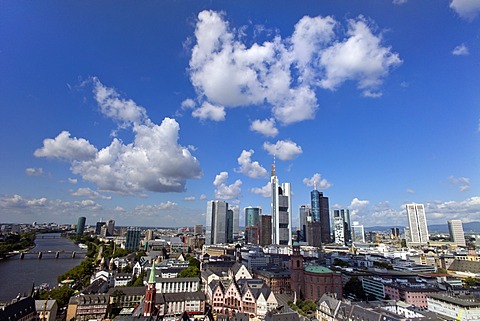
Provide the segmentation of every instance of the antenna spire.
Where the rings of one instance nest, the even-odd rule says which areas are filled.
[[[271,176],[276,176],[276,154],[274,154],[273,165],[272,163],[271,172]]]

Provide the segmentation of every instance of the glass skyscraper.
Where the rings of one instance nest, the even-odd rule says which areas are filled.
[[[412,243],[412,245],[423,245],[428,243],[429,239],[426,216],[424,206],[423,204],[416,204],[407,204],[406,207],[409,228],[410,234],[409,243]]]
[[[262,213],[262,211],[261,207],[255,207],[249,206],[244,209],[245,213],[245,227],[250,226],[257,226],[258,228],[260,221],[260,217]]]
[[[228,243],[229,239],[233,240],[233,211],[229,212],[228,203],[224,201],[216,200],[212,200],[207,203],[206,223],[205,228],[206,228],[205,235],[205,244],[209,245],[213,244],[217,244]]]
[[[280,187],[276,174],[275,161],[272,167],[271,177],[272,199],[272,216],[273,220],[272,229],[272,244],[281,245],[292,245],[291,210],[291,202],[290,183],[283,183]]]

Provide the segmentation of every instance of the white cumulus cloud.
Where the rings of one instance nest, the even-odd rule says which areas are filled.
[[[263,147],[270,155],[278,157],[281,160],[290,160],[294,158],[303,152],[301,147],[294,142],[290,140],[280,140],[273,144],[266,142],[263,145]]]
[[[251,123],[250,128],[251,131],[254,131],[262,134],[268,137],[273,137],[277,136],[279,132],[277,128],[275,126],[275,121],[274,117],[269,119],[261,120],[255,120]]]
[[[305,178],[303,179],[303,183],[307,186],[312,187],[316,186],[316,188],[321,190],[325,190],[331,187],[333,185],[326,179],[321,177],[321,174],[317,173],[316,173],[310,178]]]
[[[237,160],[240,167],[235,171],[242,173],[251,178],[261,178],[267,176],[268,173],[266,169],[260,165],[258,161],[252,162],[251,157],[255,151],[251,150],[247,151],[243,150],[241,154]]]
[[[350,20],[347,38],[336,33],[342,29],[337,27],[340,23],[332,17],[315,17],[303,16],[294,27],[294,31],[290,37],[282,38],[278,33],[262,43],[245,44],[244,40],[245,28],[235,29],[230,26],[223,13],[207,10],[198,13],[194,41],[189,64],[189,74],[191,82],[197,93],[197,101],[210,103],[194,111],[194,116],[203,119],[223,120],[225,109],[246,106],[269,106],[274,120],[286,125],[314,118],[318,105],[316,93],[317,88],[335,89],[347,80],[357,81],[360,89],[368,96],[379,95],[378,88],[393,67],[401,63],[399,56],[388,47],[382,46],[381,37],[374,34],[363,17]],[[251,129],[273,137],[276,133],[272,123],[253,123]],[[213,109],[210,106],[223,106],[221,112],[219,108]],[[214,110],[217,119],[211,116]]]
[[[348,38],[341,42],[337,42],[322,53],[320,60],[326,71],[326,77],[319,82],[323,88],[334,90],[341,84],[349,79],[358,82],[358,88],[362,90],[367,94],[378,88],[382,83],[385,76],[389,73],[390,69],[401,64],[402,62],[397,53],[393,53],[390,47],[383,47],[381,43],[381,37],[373,34],[365,19],[361,17],[358,20],[349,20]]]
[[[255,187],[250,189],[250,192],[254,194],[263,196],[265,198],[270,198],[272,195],[271,184],[269,181],[267,184],[261,187]]]
[[[452,0],[449,7],[456,11],[459,16],[467,20],[472,21],[480,12],[480,1],[476,0]]]
[[[215,193],[215,198],[225,200],[235,199],[239,197],[241,192],[241,188],[242,182],[241,180],[236,180],[233,184],[227,185],[228,176],[228,172],[222,172],[215,176],[215,179],[212,185],[216,186]]]
[[[100,194],[100,193],[89,188],[79,188],[75,191],[70,189],[70,195],[77,197],[89,198],[90,199],[95,199],[110,200],[112,196],[107,196]]]
[[[41,168],[26,168],[25,171],[26,175],[31,176],[39,176],[43,175],[43,169]]]
[[[349,208],[351,212],[351,216],[352,220],[355,219],[361,219],[365,217],[368,213],[368,207],[370,203],[368,200],[361,200],[357,198],[354,198],[348,207]],[[364,224],[367,225],[366,222],[360,222],[360,224]]]
[[[457,56],[468,55],[469,55],[469,51],[468,47],[464,44],[462,44],[457,46],[453,49],[452,54]]]
[[[214,105],[208,102],[204,102],[201,106],[193,111],[192,112],[192,116],[196,118],[198,118],[202,120],[223,121],[225,120],[226,113],[224,109],[224,107]]]
[[[84,139],[70,138],[70,133],[63,131],[54,139],[45,139],[43,147],[36,150],[34,155],[38,157],[46,157],[62,159],[70,162],[72,173],[79,175],[85,181],[95,183],[100,191],[109,191],[128,195],[141,194],[146,191],[159,192],[184,192],[186,180],[200,177],[202,173],[197,159],[190,152],[191,148],[185,147],[178,144],[180,126],[175,119],[165,118],[160,125],[153,123],[147,116],[143,107],[139,107],[131,100],[121,99],[114,89],[103,86],[98,79],[94,78],[94,89],[96,101],[106,116],[120,122],[132,130],[135,139],[130,143],[126,143],[114,137],[110,145],[99,150]]]

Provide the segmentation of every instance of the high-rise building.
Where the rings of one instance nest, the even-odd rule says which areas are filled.
[[[321,247],[321,235],[319,232],[321,229],[321,222],[317,221],[310,221],[312,222],[307,222],[306,233],[308,245],[316,247]]]
[[[197,235],[202,235],[203,233],[203,225],[201,224],[196,224],[198,225],[194,225],[194,234]]]
[[[96,225],[95,233],[96,235],[100,235],[102,226],[106,225],[106,222],[105,222],[99,221],[101,222],[97,222]]]
[[[113,236],[114,234],[115,225],[115,221],[113,220],[109,220],[106,222],[107,232],[107,236]]]
[[[226,243],[231,243],[233,242],[233,238],[234,212],[232,209],[228,209],[227,212],[227,218],[226,223],[227,221],[226,228]]]
[[[231,208],[233,211],[233,232],[234,238],[239,235],[240,230],[239,221],[239,207],[238,205],[236,206],[231,206]]]
[[[78,219],[76,232],[78,236],[79,235],[83,235],[85,229],[86,217],[79,217]]]
[[[148,229],[147,231],[146,229],[145,236],[145,241],[147,241],[154,240],[155,236],[154,238],[154,231],[150,229]]]
[[[137,227],[131,227],[127,229],[126,236],[126,240],[125,249],[129,250],[130,251],[137,251],[140,243],[140,236],[141,232],[139,228]]]
[[[261,207],[255,207],[249,206],[244,209],[245,213],[245,227],[250,226],[259,226],[260,222],[260,217],[262,213],[262,211]]]
[[[315,186],[311,193],[311,206],[313,221],[317,221],[321,222],[321,237],[322,243],[326,244],[331,242],[331,237],[330,235],[331,231],[330,226],[329,203],[328,197],[324,197],[322,192],[318,191]]]
[[[356,242],[365,243],[365,237],[364,226],[359,224],[358,222],[353,222],[352,229],[352,242]]]
[[[352,243],[351,229],[350,218],[350,214],[348,209],[339,209],[333,211],[334,215],[334,223],[333,221],[334,227],[334,239],[335,243],[345,245]]]
[[[205,235],[205,244],[209,245],[216,244],[227,243],[228,238],[229,234],[229,225],[227,216],[228,210],[228,203],[224,201],[216,200],[212,200],[207,203],[206,223],[205,228],[206,228]],[[233,223],[231,226],[233,235]],[[233,220],[233,212],[232,215],[232,222]]]
[[[259,243],[259,227],[257,226],[246,226],[245,231],[245,235],[246,243],[249,244],[258,245]]]
[[[300,228],[300,237],[299,241],[307,242],[307,235],[306,230],[308,221],[312,221],[312,215],[311,206],[309,205],[301,205],[299,208]]]
[[[260,237],[259,242],[261,246],[266,246],[272,244],[272,216],[270,215],[262,215],[260,218]]]
[[[272,201],[272,217],[273,221],[272,228],[272,244],[281,245],[291,245],[292,243],[291,200],[290,183],[283,183],[280,187],[276,173],[275,161],[272,166],[271,175]]]
[[[412,245],[424,245],[428,243],[429,239],[426,216],[424,206],[423,204],[407,204],[406,207],[408,221],[408,225],[410,233],[410,237],[408,241]]]
[[[448,225],[450,236],[450,240],[459,246],[461,246],[465,247],[466,245],[465,237],[463,227],[461,220],[450,220],[448,221]]]

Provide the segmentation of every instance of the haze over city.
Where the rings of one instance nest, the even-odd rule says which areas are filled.
[[[243,225],[243,207],[260,205],[266,215],[271,212],[270,168],[275,158],[278,181],[291,183],[293,226],[298,226],[298,206],[309,203],[313,184],[330,199],[330,209],[349,208],[352,220],[365,225],[406,225],[405,203],[424,203],[428,224],[444,224],[452,218],[468,222],[480,220],[479,173],[479,58],[480,5],[465,0],[367,1],[209,1],[162,1],[139,4],[132,1],[113,3],[2,1],[0,16],[0,102],[1,106],[0,215],[2,223],[43,222],[76,223],[79,216],[85,216],[89,225],[101,219],[114,219],[118,225],[163,226],[191,226],[204,223],[207,200],[219,199],[240,207],[240,221]]]

